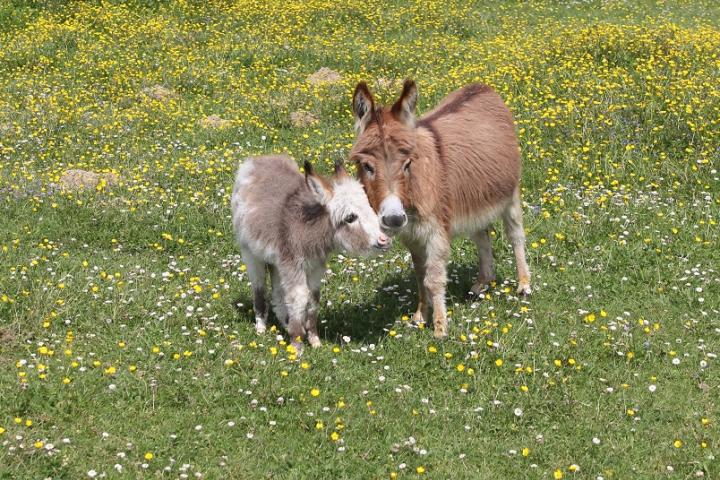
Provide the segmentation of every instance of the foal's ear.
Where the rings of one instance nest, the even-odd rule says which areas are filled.
[[[344,163],[340,160],[336,160],[334,166],[334,173],[332,177],[333,180],[340,180],[346,178],[350,178],[349,174],[345,168]]]
[[[355,129],[358,134],[363,132],[369,122],[375,107],[374,100],[366,82],[362,81],[357,84],[354,92],[352,104],[353,108],[353,113],[355,121]]]
[[[311,164],[306,160],[304,163],[305,179],[306,183],[316,200],[322,205],[326,205],[332,197],[332,187],[322,178],[315,174]]]
[[[398,120],[409,126],[414,127],[415,123],[415,110],[418,97],[418,92],[417,87],[414,81],[410,79],[406,79],[403,85],[403,89],[401,94],[397,101],[393,105],[391,111]]]

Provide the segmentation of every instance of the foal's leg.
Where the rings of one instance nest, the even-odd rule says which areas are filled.
[[[304,271],[293,266],[285,266],[279,265],[278,268],[282,287],[285,294],[285,301],[288,317],[288,333],[294,346],[301,350],[302,343],[302,339],[305,335],[305,324],[310,293],[307,284],[307,280]]]
[[[283,329],[287,330],[288,326],[288,314],[285,302],[284,294],[277,267],[275,266],[271,266],[272,307],[276,317],[280,325]]]
[[[515,192],[512,201],[503,214],[503,219],[506,233],[511,243],[515,256],[518,279],[518,285],[517,294],[528,295],[531,293],[530,280],[530,272],[526,261],[525,250],[525,235],[523,227],[522,210],[519,188]]]
[[[253,306],[255,317],[255,327],[257,333],[262,333],[266,331],[267,325],[267,306],[265,296],[266,265],[262,259],[250,253],[249,249],[243,249],[242,257],[247,269],[248,276],[253,290]]]
[[[445,298],[447,279],[447,264],[450,254],[450,241],[449,234],[439,226],[435,230],[431,232],[427,241],[426,252],[427,257],[424,284],[427,290],[433,309],[433,314],[434,334],[436,338],[442,338],[448,335],[446,304],[445,306]]]
[[[492,248],[492,242],[489,234],[489,230],[485,229],[475,233],[471,237],[476,245],[478,254],[478,276],[471,289],[472,294],[478,295],[486,291],[491,283],[495,281],[494,266],[494,262]]]
[[[324,264],[321,264],[308,272],[308,287],[310,294],[308,303],[307,316],[305,326],[307,333],[308,341],[312,347],[320,347],[321,343],[317,329],[317,322],[319,306],[321,281],[324,271]]]

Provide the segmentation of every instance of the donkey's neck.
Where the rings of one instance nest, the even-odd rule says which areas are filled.
[[[410,188],[408,190],[408,197],[409,207],[416,211],[422,221],[434,216],[444,217],[443,197],[446,168],[442,138],[433,128],[420,124],[416,130],[417,134],[417,145],[416,149],[418,156],[411,166]],[[443,224],[445,219],[438,218]]]

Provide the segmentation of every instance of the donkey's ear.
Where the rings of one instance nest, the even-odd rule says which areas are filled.
[[[358,134],[364,130],[369,122],[372,113],[375,107],[373,97],[366,82],[360,81],[356,87],[353,96],[353,111],[355,122],[355,128]]]
[[[405,79],[402,92],[399,98],[393,105],[391,110],[394,116],[399,120],[409,126],[415,126],[415,110],[418,97],[418,92],[417,87],[414,81],[410,79]]]
[[[336,160],[334,166],[334,170],[333,179],[335,180],[339,180],[345,178],[349,178],[349,174],[345,168],[344,163],[340,160]]]
[[[326,205],[330,200],[332,196],[332,188],[328,185],[324,179],[315,174],[311,165],[307,160],[304,162],[305,180],[310,191],[318,202],[322,205]]]

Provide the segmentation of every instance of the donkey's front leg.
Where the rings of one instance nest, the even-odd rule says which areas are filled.
[[[426,264],[427,259],[424,245],[408,245],[411,255],[418,288],[418,305],[416,311],[413,315],[412,322],[417,325],[424,324],[429,320],[430,307],[427,290],[425,286]]]
[[[447,318],[447,314],[445,304],[445,298],[447,279],[447,263],[449,259],[450,251],[450,239],[448,234],[445,230],[437,229],[430,234],[426,248],[426,253],[427,257],[426,264],[424,283],[432,303],[433,311],[434,334],[436,338],[442,338],[448,335]]]

